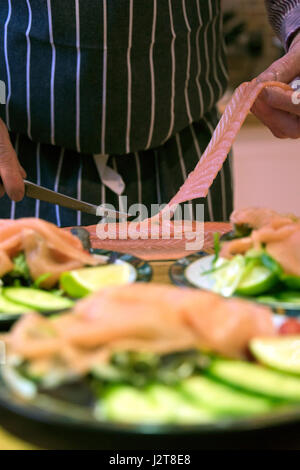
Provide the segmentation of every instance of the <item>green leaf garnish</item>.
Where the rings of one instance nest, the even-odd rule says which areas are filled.
[[[215,263],[219,257],[220,249],[221,249],[220,242],[220,234],[219,232],[215,232],[213,235],[214,243],[214,248],[215,256],[213,262],[214,263]]]
[[[51,273],[44,273],[35,280],[32,287],[38,289],[40,288],[41,284],[51,276]]]
[[[28,281],[31,279],[29,268],[26,259],[25,254],[22,252],[13,258],[14,269],[9,273],[10,277],[15,278],[22,278]]]

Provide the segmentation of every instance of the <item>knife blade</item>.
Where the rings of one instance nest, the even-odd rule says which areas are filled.
[[[91,204],[65,195],[46,188],[31,182],[24,180],[25,188],[25,196],[42,201],[47,202],[61,206],[70,209],[87,213],[92,215],[96,215],[100,217],[106,217],[116,219],[128,219],[134,217],[127,213],[105,208],[105,206]]]

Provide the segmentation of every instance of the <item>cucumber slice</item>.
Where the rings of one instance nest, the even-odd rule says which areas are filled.
[[[270,400],[246,393],[242,391],[236,390],[226,385],[224,385],[204,376],[200,377],[193,377],[186,380],[182,383],[181,388],[185,394],[191,398],[194,402],[199,404],[221,414],[233,416],[238,415],[245,415],[268,412],[273,406],[272,402]]]
[[[300,292],[288,291],[278,293],[277,298],[278,300],[283,302],[287,302],[295,304],[300,304]]]
[[[3,314],[20,314],[25,313],[30,311],[31,309],[27,307],[13,302],[7,299],[2,295],[0,295],[0,317],[2,313]]]
[[[255,300],[261,303],[269,305],[275,307],[280,307],[284,308],[283,304],[276,295],[263,295],[256,297],[256,299]]]
[[[70,308],[74,305],[73,301],[67,298],[63,297],[41,290],[32,288],[22,287],[8,287],[3,289],[3,294],[4,298],[10,301],[15,303],[41,312],[46,311],[50,311],[61,310]]]
[[[281,337],[260,339],[259,338],[251,340],[250,345],[250,349],[252,353],[259,361],[268,366],[289,373],[300,374],[300,335],[298,336]]]
[[[259,365],[240,361],[233,361],[220,359],[213,362],[208,371],[215,377],[227,383],[242,389],[264,396],[276,399],[294,402],[300,402],[300,378],[295,377],[275,371],[267,369]]]
[[[96,417],[101,420],[105,418],[114,421],[129,423],[162,423],[169,422],[173,419],[169,409],[164,409],[158,406],[156,402],[146,393],[133,387],[124,385],[111,386],[106,392],[103,398],[101,398],[97,404],[94,412]]]
[[[164,385],[158,384],[154,384],[149,387],[147,391],[149,395],[155,402],[160,409],[166,410],[172,417],[173,422],[184,424],[190,423],[201,423],[210,422],[216,419],[216,413],[208,409],[202,404],[191,401],[180,392]]]
[[[121,385],[110,387],[103,398],[98,403],[95,410],[96,417],[103,419],[106,418],[115,421],[130,423],[175,423],[188,424],[205,423],[210,422],[216,419],[216,415],[213,411],[206,409],[200,405],[195,403],[189,403],[187,399],[179,392],[170,387],[159,384],[154,384],[142,390],[129,386]]]
[[[278,279],[276,275],[272,271],[266,267],[262,265],[256,265],[244,276],[242,278],[235,292],[240,295],[253,296],[261,294],[269,290],[276,284]]]
[[[298,289],[300,290],[300,277],[296,276],[288,275],[282,275],[281,278],[282,282],[286,285],[291,289]],[[300,292],[299,293],[299,299],[300,297]]]

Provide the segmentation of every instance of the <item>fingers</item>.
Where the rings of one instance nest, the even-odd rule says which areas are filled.
[[[295,139],[300,137],[300,118],[285,111],[271,107],[261,98],[256,99],[256,101],[251,110],[255,116],[263,122],[271,131],[275,137],[283,139],[286,138],[290,138]]]
[[[0,186],[0,196],[4,194],[4,189],[8,196],[15,201],[20,201],[24,196],[24,171],[21,167],[19,162],[15,151],[11,143],[6,127],[0,119],[0,174],[3,184],[2,189]]]
[[[253,113],[267,126],[276,137],[283,138],[300,138],[300,103],[300,93],[292,91],[287,91],[277,88],[265,88],[256,101],[252,109]],[[288,53],[274,63],[256,79],[259,81],[279,81],[287,84],[292,82],[296,78],[300,76],[300,34],[297,34],[292,42]]]
[[[294,99],[294,94],[295,92],[291,91],[286,91],[279,88],[265,88],[261,94],[260,97],[266,104],[272,108],[281,110],[295,115],[300,116],[300,104],[296,104]],[[297,95],[298,100],[300,97],[298,92],[296,92]]]
[[[258,76],[258,81],[279,81],[285,83],[289,83],[299,75],[300,71],[300,45],[298,45],[292,49],[285,55],[281,58],[276,61],[265,71]]]
[[[280,81],[284,83],[289,83],[293,81],[300,73],[300,33],[295,36],[292,42],[289,49],[288,53],[281,58],[276,61],[265,71],[258,77],[258,81]]]
[[[19,166],[22,177],[24,180],[27,176],[27,174],[25,170],[20,164],[19,162]]]

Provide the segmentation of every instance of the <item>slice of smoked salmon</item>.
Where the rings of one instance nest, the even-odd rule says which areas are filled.
[[[231,215],[230,220],[233,225],[242,226],[246,226],[252,229],[258,229],[266,225],[272,224],[273,228],[275,225],[278,227],[293,223],[299,220],[295,215],[291,214],[282,215],[271,209],[259,207],[248,207],[250,208],[239,209],[234,211]]]
[[[96,265],[100,262],[83,249],[81,242],[78,238],[48,222],[34,218],[22,218],[17,220],[0,220],[0,272],[2,276],[12,270],[13,266],[11,259],[19,253],[24,252],[32,279],[35,280],[43,274],[51,274],[42,284],[43,287],[51,288],[56,283],[61,273],[68,270],[82,267],[86,265]]]
[[[226,299],[213,293],[191,289],[165,285],[137,283],[103,289],[77,303],[71,311],[51,319],[35,314],[30,314],[20,319],[9,334],[4,337],[8,347],[8,357],[15,354],[24,359],[28,359],[35,370],[40,366],[52,371],[58,366],[66,368],[66,373],[73,372],[86,373],[101,360],[107,360],[114,351],[144,351],[164,354],[182,350],[201,349],[207,350],[231,357],[242,357],[246,354],[249,341],[256,336],[272,336],[276,334],[270,308],[239,299]]]
[[[279,82],[260,82],[255,79],[253,81],[242,83],[236,90],[227,106],[207,148],[195,168],[189,175],[187,179],[178,192],[172,199],[169,204],[171,206],[197,198],[206,197],[209,189],[224,163],[235,139],[251,108],[258,96],[265,87],[279,87],[290,92],[290,86]]]
[[[291,215],[289,216],[282,215],[272,210],[260,208],[261,209],[250,208],[241,210],[234,212],[231,217],[232,222],[238,225],[243,225],[252,229],[248,236],[229,241],[222,244],[220,255],[225,258],[229,258],[237,254],[244,254],[249,250],[253,248],[259,250],[263,248],[269,255],[277,261],[282,268],[285,274],[300,277],[300,220],[296,217]]]

